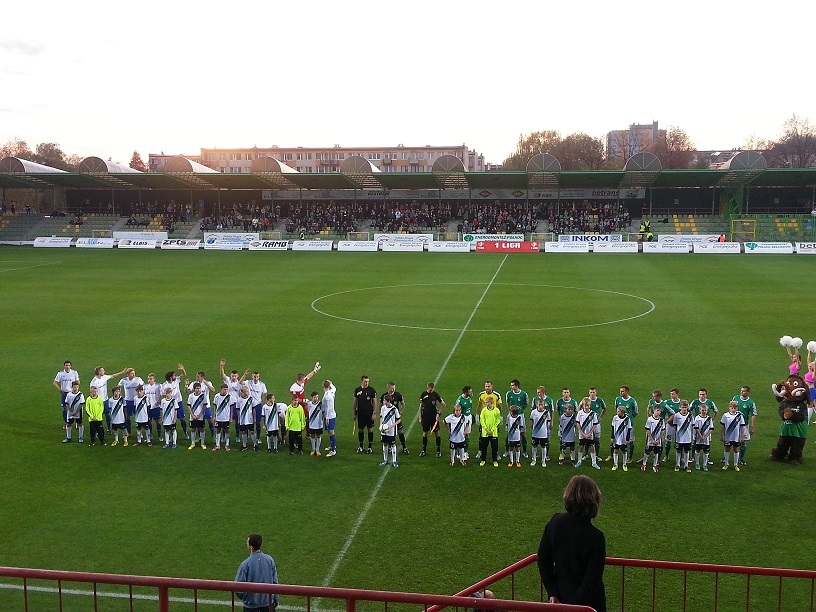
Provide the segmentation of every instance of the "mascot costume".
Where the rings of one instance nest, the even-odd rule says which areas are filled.
[[[807,435],[808,422],[807,418],[808,414],[809,389],[804,380],[798,375],[792,375],[777,384],[772,384],[772,390],[779,404],[778,412],[782,422],[777,446],[771,451],[770,459],[777,461],[788,460],[790,464],[798,465],[802,463],[802,455]]]

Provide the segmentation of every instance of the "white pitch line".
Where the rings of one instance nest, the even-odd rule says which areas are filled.
[[[62,593],[66,595],[89,596],[94,596],[93,590],[71,589],[58,589],[53,587],[29,586],[24,589],[31,592],[48,593]],[[232,600],[204,599],[200,598],[196,599],[185,597],[169,597],[169,601],[176,603],[196,603],[204,605],[218,605],[227,607],[232,606]],[[127,593],[104,591],[97,590],[97,597],[121,599],[130,599],[131,595]],[[133,593],[132,600],[157,601],[159,596]],[[295,606],[281,605],[276,609],[297,612],[304,612],[307,608],[303,606]],[[24,587],[18,584],[0,583],[0,589],[23,591]],[[240,607],[240,602],[235,603]]]
[[[39,267],[54,265],[59,262],[46,262],[48,263],[43,263],[27,266],[15,268],[5,269],[0,269],[0,272],[6,272],[13,271],[22,270]]]
[[[351,531],[322,584],[323,587],[328,587],[336,574],[359,530],[366,518],[380,490],[385,479],[391,470],[386,468],[382,473],[363,508],[353,526]],[[435,378],[437,384],[454,354],[488,291],[492,286],[508,256],[506,255],[480,297],[462,329],[453,346],[448,354]],[[417,420],[412,418],[405,437],[409,436]]]

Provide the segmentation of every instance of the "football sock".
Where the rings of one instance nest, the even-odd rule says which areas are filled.
[[[228,430],[224,432],[223,436],[224,438],[225,448],[229,448],[230,443],[230,439],[229,432]]]
[[[243,432],[241,435],[241,442],[243,447],[246,447],[247,443],[247,436],[246,432]]]
[[[597,461],[596,455],[594,447],[591,447],[590,453],[591,461],[592,465],[596,465]]]
[[[526,435],[522,432],[521,437],[522,449],[525,454],[527,451],[527,442]]]
[[[215,437],[215,430],[214,425],[211,420],[209,423],[208,422],[210,432],[212,437]]]
[[[176,446],[177,442],[178,433],[174,430],[172,433],[172,440],[173,446]]]
[[[79,425],[79,429],[78,427],[79,433],[79,438],[84,438],[84,425]]]
[[[727,466],[729,459],[729,451],[727,448],[724,452],[724,457],[723,461]]]
[[[744,458],[746,450],[746,444],[742,443],[739,448],[739,460],[744,462]]]
[[[371,448],[373,443],[373,439],[374,435],[373,434],[373,430],[369,430],[368,433],[368,448]]]
[[[616,467],[618,466],[618,462],[619,454],[616,450],[612,455],[613,457],[614,466]]]
[[[397,451],[396,444],[392,444],[391,446],[392,462],[395,466],[397,462]]]
[[[336,437],[335,433],[330,435],[330,440],[331,450],[336,450]]]
[[[703,466],[706,466],[708,462],[709,457],[709,453],[708,452],[704,452],[703,455]]]
[[[221,436],[221,432],[219,431],[215,433],[215,444],[216,446],[220,446]]]
[[[657,466],[660,460],[660,458],[659,454],[655,453],[653,459],[653,466]]]
[[[388,458],[388,446],[384,444],[383,444],[382,450],[383,448],[383,461],[386,462],[387,462]]]
[[[453,463],[455,458],[455,454],[456,454],[454,449],[451,449],[450,454],[450,459],[451,463]]]
[[[322,436],[318,436],[316,439],[315,446],[315,451],[319,453],[320,452],[320,448],[322,444]]]
[[[625,466],[628,460],[628,452],[623,452],[623,457],[622,461]]]
[[[424,435],[422,439],[422,443],[423,451],[424,453],[427,449],[428,440],[426,435]]]
[[[184,432],[186,436],[187,433],[187,424],[186,420],[183,419],[179,422],[181,422],[182,429]]]
[[[677,452],[676,455],[676,467],[680,467],[682,453],[681,452]]]
[[[169,445],[170,443],[170,432],[167,430],[165,430],[165,444]],[[118,433],[116,433],[115,436],[118,441]]]
[[[364,443],[364,440],[365,432],[361,429],[358,433],[359,447],[362,448]]]
[[[437,452],[440,452],[441,448],[441,438],[438,434],[436,437],[436,442]]]
[[[109,414],[105,414],[106,427],[109,431],[110,430],[111,420],[110,421],[110,416]]]
[[[399,439],[401,444],[404,450],[406,447],[406,441],[404,433],[400,432],[399,433]]]

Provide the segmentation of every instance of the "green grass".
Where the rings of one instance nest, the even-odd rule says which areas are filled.
[[[816,567],[816,553],[779,507],[809,508],[816,506],[811,441],[802,467],[767,462],[780,425],[769,385],[786,375],[787,359],[777,340],[784,333],[816,340],[808,315],[816,290],[792,282],[812,275],[812,260],[798,256],[475,255],[318,253],[142,252],[1,248],[0,253],[0,304],[4,319],[1,348],[4,531],[0,532],[0,564],[75,570],[229,579],[245,555],[245,534],[258,530],[278,563],[282,582],[352,587],[451,593],[535,551],[545,522],[561,507],[561,493],[575,468],[449,468],[446,459],[419,458],[419,427],[412,427],[408,443],[413,453],[384,479],[369,512],[333,576],[330,571],[381,476],[376,441],[374,456],[356,456],[351,431],[351,395],[364,373],[380,393],[394,379],[409,405],[406,426],[415,418],[418,397],[430,379],[451,407],[464,383],[478,390],[489,377],[503,394],[515,377],[530,394],[542,383],[554,398],[567,385],[579,399],[592,384],[609,404],[626,383],[642,407],[636,423],[637,453],[642,452],[644,409],[652,389],[678,387],[691,400],[702,385],[722,410],[742,384],[750,384],[761,414],[743,473],[674,474],[583,470],[597,480],[605,497],[597,525],[606,533],[609,556],[804,568]],[[143,378],[185,364],[189,373],[202,369],[214,380],[221,356],[235,369],[257,368],[270,390],[282,398],[298,371],[308,371],[317,359],[338,388],[339,455],[333,459],[144,448],[92,448],[60,444],[58,395],[50,383],[65,359],[72,359],[86,389],[96,364],[113,372],[132,365]],[[628,576],[627,603],[651,595],[651,588]],[[607,579],[611,602],[619,591],[620,571],[610,568]],[[662,600],[678,596],[674,577],[666,577]],[[531,571],[521,593],[537,597],[535,574]],[[14,596],[0,591],[0,608]],[[720,445],[711,454],[719,462]]]

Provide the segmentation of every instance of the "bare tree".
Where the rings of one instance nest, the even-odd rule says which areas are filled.
[[[597,170],[603,167],[605,159],[604,142],[599,138],[594,138],[584,133],[575,133],[565,137],[558,146],[554,155],[562,163],[562,169],[569,170]]]
[[[664,135],[663,135],[654,143],[645,149],[654,154],[661,162],[664,168],[671,169],[686,169],[690,167],[694,160],[694,146],[691,140],[684,130],[676,126],[670,126]]]
[[[511,170],[522,171],[526,169],[527,162],[535,155],[541,153],[548,153],[555,155],[555,151],[562,140],[558,131],[550,130],[544,130],[530,133],[526,135],[520,134],[515,151],[504,160],[503,165],[503,170]]]
[[[816,166],[816,129],[807,118],[802,118],[795,115],[785,122],[783,133],[768,151],[769,165],[776,167],[799,168]]]

